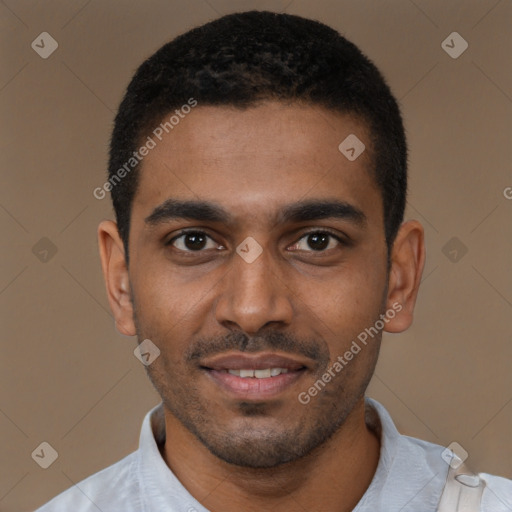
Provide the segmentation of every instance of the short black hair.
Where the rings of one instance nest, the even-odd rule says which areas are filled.
[[[199,105],[235,107],[245,109],[266,100],[289,101],[321,106],[341,113],[354,115],[363,120],[369,129],[372,160],[371,174],[382,194],[385,231],[388,253],[403,219],[407,187],[407,148],[403,124],[398,105],[379,70],[356,46],[327,25],[294,15],[262,11],[251,11],[227,15],[186,32],[163,46],[140,66],[129,84],[116,116],[110,145],[109,174],[112,199],[119,231],[124,246],[127,262],[131,208],[137,187],[140,162],[133,157],[138,148],[165,116],[194,100]],[[132,169],[126,165],[130,160]]]

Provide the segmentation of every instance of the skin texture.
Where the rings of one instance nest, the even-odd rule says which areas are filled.
[[[410,325],[425,257],[423,228],[416,220],[403,223],[393,245],[388,273],[381,194],[371,178],[371,143],[365,124],[352,117],[312,106],[267,102],[246,110],[198,105],[144,158],[138,190],[132,208],[130,235],[130,266],[126,267],[123,246],[113,221],[103,221],[99,228],[100,251],[110,305],[120,333],[153,341],[162,353],[146,370],[164,403],[167,441],[161,452],[168,465],[192,495],[211,511],[348,511],[354,508],[371,482],[379,459],[379,440],[364,422],[364,392],[376,366],[381,335],[376,336],[306,405],[299,403],[298,394],[309,389],[361,333],[398,302],[402,308],[383,330],[400,333]],[[293,384],[270,399],[235,398],[219,386],[198,363],[218,353],[288,353],[307,367]],[[287,205],[306,200],[339,200],[363,212],[366,220],[361,224],[347,217],[283,222],[277,214]],[[151,224],[145,220],[169,198],[213,202],[232,215],[228,222],[168,218]],[[352,132],[367,145],[364,153],[351,163],[337,147]],[[248,237],[254,238],[264,251],[253,263],[247,263],[235,250]],[[191,238],[177,238],[183,228],[206,233],[204,249],[192,251]],[[345,242],[330,237],[320,251],[308,234],[327,230]]]

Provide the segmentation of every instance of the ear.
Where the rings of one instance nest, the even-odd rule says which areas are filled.
[[[389,277],[386,311],[396,311],[395,316],[386,322],[384,331],[396,333],[405,331],[411,324],[413,319],[413,314],[425,261],[424,231],[422,225],[414,219],[402,224],[398,232],[392,248],[391,259],[391,265]]]
[[[110,308],[113,313],[117,330],[122,334],[129,336],[134,336],[136,331],[133,314],[133,307],[131,299],[131,294],[128,270],[126,263],[123,243],[119,235],[117,224],[112,221],[102,221],[98,228],[98,240],[102,267]]]

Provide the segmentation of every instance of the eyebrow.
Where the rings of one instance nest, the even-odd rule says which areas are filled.
[[[232,216],[217,204],[205,201],[182,200],[168,199],[154,209],[149,216],[145,218],[145,223],[151,225],[157,225],[172,220],[185,219],[190,220],[205,221],[223,223],[228,223],[232,220]]]
[[[320,200],[306,200],[288,205],[278,214],[278,222],[282,223],[289,222],[300,222],[334,218],[350,221],[361,227],[365,226],[367,222],[367,218],[362,210],[345,201],[334,199],[329,200],[324,199]]]
[[[364,227],[367,223],[367,217],[363,211],[347,202],[335,199],[319,199],[317,200],[305,200],[287,205],[278,213],[276,219],[278,223],[311,221],[332,218],[342,219],[352,222],[360,227]],[[154,209],[150,215],[145,218],[145,223],[151,226],[155,226],[169,221],[181,219],[228,224],[233,222],[233,216],[218,204],[206,201],[168,199]]]

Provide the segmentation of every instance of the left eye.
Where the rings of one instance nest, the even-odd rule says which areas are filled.
[[[190,252],[193,251],[200,251],[204,249],[212,249],[220,247],[205,233],[198,231],[189,232],[183,233],[169,241],[168,244],[173,246],[179,250]]]
[[[291,248],[291,250],[303,250],[307,251],[312,250],[318,252],[333,248],[341,243],[341,239],[327,232],[322,232],[317,232],[309,233],[300,238]]]

